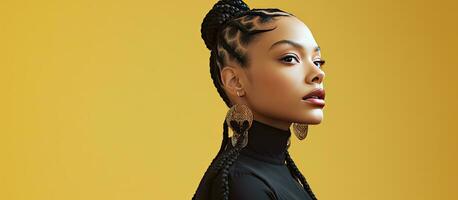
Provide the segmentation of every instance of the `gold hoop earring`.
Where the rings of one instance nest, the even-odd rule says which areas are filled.
[[[308,124],[295,123],[291,123],[293,124],[293,131],[298,139],[301,140],[305,139],[307,135],[308,131]]]
[[[237,145],[239,145],[241,149],[242,148],[243,148],[247,145],[248,141],[248,131],[252,124],[253,119],[253,115],[251,111],[247,105],[241,104],[234,104],[228,111],[226,117],[226,121],[227,125],[232,129],[233,135],[231,138],[231,142],[233,147]]]

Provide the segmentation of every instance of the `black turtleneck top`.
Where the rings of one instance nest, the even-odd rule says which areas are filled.
[[[229,199],[244,200],[312,200],[312,199],[297,180],[293,178],[292,174],[285,163],[287,147],[287,142],[291,135],[290,129],[284,130],[254,120],[248,132],[248,145],[242,149],[238,158],[229,168]],[[220,174],[216,179],[212,186],[212,196],[216,198],[221,179]],[[226,151],[232,147],[229,140]]]

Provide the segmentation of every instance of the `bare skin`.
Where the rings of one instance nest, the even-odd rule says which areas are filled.
[[[254,119],[280,129],[284,130],[288,130],[292,123],[319,124],[323,118],[323,107],[311,104],[303,101],[302,97],[317,88],[323,88],[323,81],[325,74],[317,61],[322,60],[318,46],[310,30],[302,21],[295,17],[280,17],[275,21],[264,28],[270,28],[277,27],[276,29],[261,34],[252,41],[247,47],[248,68],[242,68],[238,63],[233,60],[229,60],[226,67],[221,70],[221,78],[223,83],[223,87],[232,103],[239,104],[245,104],[252,110]],[[287,40],[297,43],[303,47],[303,48],[286,43],[282,43],[272,46],[275,42]],[[240,96],[236,95],[238,90]]]

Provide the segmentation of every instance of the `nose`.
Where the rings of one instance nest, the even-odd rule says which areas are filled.
[[[325,75],[324,71],[317,66],[313,63],[311,63],[308,71],[310,73],[308,73],[306,78],[308,83],[311,84],[315,83],[316,84],[320,84],[323,80]]]

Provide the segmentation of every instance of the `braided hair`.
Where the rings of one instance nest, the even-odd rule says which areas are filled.
[[[219,0],[207,14],[204,19],[201,26],[201,36],[210,52],[210,74],[218,93],[228,107],[233,105],[222,87],[220,72],[227,62],[231,59],[239,63],[241,67],[248,67],[249,61],[247,58],[247,45],[260,33],[267,32],[275,29],[276,27],[269,29],[260,29],[261,26],[273,21],[279,16],[289,17],[294,15],[276,8],[256,9],[251,9],[241,0]],[[196,192],[192,198],[194,200],[208,200],[217,197],[224,200],[229,200],[229,168],[237,159],[242,148],[242,140],[239,140],[234,147],[228,144],[228,126],[225,120],[223,123],[223,140],[219,151],[211,163],[200,182]],[[286,164],[291,173],[296,181],[300,182],[305,190],[314,199],[316,199],[305,178],[299,170],[290,156],[286,151]],[[217,183],[222,184],[213,186],[215,179],[219,179]],[[240,133],[245,133],[242,129]],[[217,194],[212,194],[212,192],[217,192]]]

